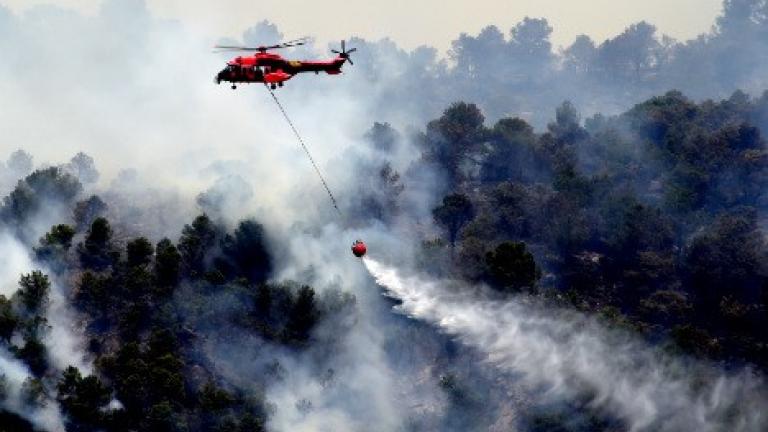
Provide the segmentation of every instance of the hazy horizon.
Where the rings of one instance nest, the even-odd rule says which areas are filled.
[[[403,48],[412,49],[424,44],[434,46],[444,55],[453,40],[463,33],[475,34],[488,25],[495,25],[508,34],[510,28],[527,16],[546,18],[553,28],[552,41],[555,46],[568,46],[578,35],[586,34],[598,42],[619,34],[631,23],[646,21],[656,25],[661,33],[679,40],[690,40],[710,30],[722,8],[721,0],[666,0],[630,1],[595,0],[578,3],[566,0],[520,0],[512,2],[497,0],[481,0],[469,2],[426,0],[416,3],[397,0],[386,2],[366,2],[365,7],[354,7],[337,0],[304,4],[296,0],[250,2],[245,0],[225,0],[212,7],[208,1],[146,0],[147,7],[157,17],[179,20],[187,26],[215,37],[222,36],[239,36],[243,30],[262,20],[274,21],[286,37],[313,36],[322,44],[351,36],[373,39],[390,38]],[[17,14],[22,14],[34,7],[45,4],[92,14],[98,11],[102,0],[0,0],[0,4],[7,7]],[[438,7],[442,19],[435,19]]]

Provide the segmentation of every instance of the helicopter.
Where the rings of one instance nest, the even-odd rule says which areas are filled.
[[[300,46],[306,44],[308,38],[301,38],[275,45],[254,47],[223,45],[214,46],[221,51],[256,51],[253,55],[236,57],[228,62],[226,68],[219,72],[214,78],[214,83],[219,84],[223,81],[230,82],[233,90],[237,88],[237,83],[262,83],[269,88],[272,97],[296,136],[299,143],[303,148],[319,177],[330,198],[331,202],[336,210],[341,215],[334,196],[303,140],[278,98],[272,90],[283,86],[285,81],[302,72],[325,72],[330,75],[341,74],[342,67],[347,62],[354,65],[349,55],[357,50],[354,48],[347,50],[345,41],[341,40],[341,51],[331,49],[337,56],[331,60],[319,61],[314,60],[306,61],[288,60],[277,54],[267,51],[272,50]],[[352,244],[351,251],[356,258],[363,258],[367,252],[367,247],[362,240],[357,240]]]
[[[253,47],[242,46],[220,45],[215,46],[218,52],[229,51],[254,51],[253,55],[236,57],[228,62],[226,67],[215,76],[214,81],[217,85],[223,81],[232,83],[232,90],[236,89],[238,83],[263,83],[273,89],[283,86],[285,82],[300,73],[307,72],[324,72],[330,75],[337,75],[342,73],[342,66],[347,62],[354,65],[349,55],[357,50],[354,48],[347,50],[345,41],[341,40],[341,52],[332,48],[331,52],[338,55],[331,60],[288,60],[277,54],[268,51],[299,46],[306,44],[309,38],[304,37],[274,45]]]

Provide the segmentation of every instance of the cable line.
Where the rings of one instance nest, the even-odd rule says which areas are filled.
[[[342,215],[336,200],[318,166],[311,154],[307,146],[285,110],[272,89],[265,83],[265,86],[285,118],[298,140],[301,146],[308,157],[329,197],[333,206],[341,217]]]

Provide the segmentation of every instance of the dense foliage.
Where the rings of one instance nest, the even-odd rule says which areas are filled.
[[[421,133],[401,133],[387,123],[375,123],[366,137],[369,160],[345,148],[353,190],[339,198],[349,224],[409,230],[419,247],[416,269],[483,284],[500,297],[521,295],[600,316],[609,324],[635,331],[667,349],[732,365],[746,362],[764,371],[768,367],[768,250],[764,241],[768,157],[763,136],[768,127],[768,3],[765,0],[727,0],[712,31],[683,43],[660,34],[652,24],[640,21],[600,43],[582,35],[561,51],[551,41],[552,28],[544,18],[526,18],[506,31],[490,25],[475,35],[460,34],[442,60],[434,47],[422,46],[408,53],[388,39],[349,41],[358,48],[355,73],[342,86],[383,119],[426,123]],[[0,169],[0,182],[9,192],[0,203],[0,234],[7,234],[30,249],[37,269],[20,274],[15,295],[0,296],[0,360],[13,359],[29,373],[17,395],[9,372],[0,375],[0,432],[33,429],[27,419],[52,404],[64,414],[67,431],[262,431],[273,411],[265,389],[301,362],[322,364],[324,385],[334,379],[322,356],[336,352],[355,298],[290,281],[274,281],[280,250],[258,220],[244,220],[230,226],[218,219],[226,202],[252,198],[244,179],[221,181],[197,197],[201,214],[179,230],[177,238],[158,238],[141,211],[118,215],[110,207],[115,196],[90,195],[99,176],[92,158],[81,152],[64,165],[35,168],[26,151],[15,151]],[[163,46],[189,40],[172,38],[182,26],[152,18],[144,2],[106,1],[98,15],[85,18],[53,7],[15,16],[0,5],[0,43],[9,59],[0,67],[24,88],[49,93],[46,83],[67,103],[84,93],[113,97],[112,76],[125,78],[120,88],[147,89],[144,70],[136,64],[155,69],[156,40],[149,34],[169,35]],[[426,325],[390,313],[390,303],[363,309],[380,329],[387,367],[438,394],[440,408],[419,406],[402,415],[406,430],[504,430],[500,402],[511,398],[503,377],[488,372],[474,352]],[[610,413],[595,412],[590,398],[539,404],[530,396],[514,425],[522,431],[626,430]],[[54,310],[64,302],[83,327],[92,370],[57,364],[51,354]],[[92,64],[90,78],[76,86],[59,85],[82,75],[82,63],[61,54],[60,46],[95,47],[84,42],[99,41],[106,28],[130,55]],[[292,366],[275,361],[240,379],[224,372],[212,351],[260,343],[233,362],[252,363],[263,351],[277,350],[297,360]],[[279,42],[278,28],[264,21],[243,34],[246,45]],[[32,68],[18,75],[31,47],[56,61],[56,74]],[[326,81],[298,81],[300,98],[326,100]],[[407,144],[418,160],[400,174]],[[301,399],[296,410],[309,413],[313,402]],[[137,116],[130,124],[164,127]],[[315,57],[310,44],[295,56]]]
[[[751,100],[740,92],[723,101],[695,103],[676,91],[643,102],[618,117],[593,116],[582,122],[576,107],[566,102],[557,109],[554,121],[540,134],[521,118],[502,118],[489,128],[476,105],[456,102],[414,139],[423,153],[402,178],[386,160],[403,138],[389,124],[377,123],[366,138],[381,158],[370,163],[382,170],[357,197],[358,214],[388,225],[411,214],[403,199],[426,178],[418,174],[430,169],[442,177],[431,213],[438,236],[424,238],[420,262],[426,270],[486,284],[504,295],[524,293],[600,315],[675,350],[727,362],[750,362],[762,368],[768,367],[764,327],[768,322],[768,251],[762,228],[768,182],[768,153],[755,119],[767,110],[768,99]],[[21,239],[29,234],[24,223],[38,218],[44,202],[71,210],[67,223],[54,224],[33,249],[36,260],[50,272],[33,271],[20,277],[19,288],[13,298],[0,297],[0,345],[25,364],[32,374],[23,388],[27,404],[43,403],[55,376],[55,395],[72,431],[171,430],[263,430],[271,409],[263,394],[267,378],[245,387],[220,374],[202,348],[204,339],[233,343],[232,334],[244,334],[297,353],[331,340],[318,340],[317,326],[347,311],[353,299],[346,295],[318,296],[312,288],[291,282],[268,282],[274,265],[268,234],[256,220],[243,220],[230,229],[203,213],[182,228],[178,241],[119,235],[108,219],[108,205],[95,195],[79,202],[80,181],[55,167],[29,173],[6,198],[0,212]],[[44,340],[51,330],[45,314],[51,302],[51,285],[71,280],[69,299],[85,324],[96,369],[88,376],[74,366],[58,372],[51,363]],[[440,420],[448,428],[487,427],[488,403],[463,376],[449,372],[434,378],[455,413]],[[576,406],[539,407],[522,421],[532,431],[562,427],[561,416],[582,415],[590,409]],[[588,414],[577,422],[609,428],[613,420]],[[3,414],[9,423],[24,422],[10,413]]]
[[[2,210],[7,226],[18,227],[20,237],[27,232],[22,228],[50,203],[71,208],[73,225],[56,224],[40,239],[33,252],[39,264],[53,273],[49,275],[37,270],[21,275],[17,292],[11,299],[0,295],[0,346],[22,361],[32,374],[23,388],[28,406],[42,406],[52,390],[48,383],[56,379],[55,394],[66,420],[68,431],[129,431],[133,430],[174,431],[216,430],[227,431],[262,431],[270,408],[262,395],[268,378],[245,387],[229,381],[217,372],[214,364],[202,351],[202,340],[218,335],[237,334],[252,335],[289,350],[302,351],[313,345],[315,327],[334,314],[347,314],[354,297],[338,294],[317,298],[312,287],[288,283],[267,283],[273,267],[268,235],[256,220],[243,220],[230,231],[203,213],[183,228],[177,243],[165,238],[154,244],[144,237],[117,239],[109,220],[104,217],[108,205],[96,196],[75,203],[81,185],[78,180],[55,167],[30,173],[5,200]],[[51,363],[44,339],[51,329],[46,318],[51,299],[52,279],[73,281],[70,300],[87,326],[90,354],[96,361],[94,375],[85,375],[73,365],[59,373]],[[27,423],[9,412],[2,412],[3,425],[15,425],[12,430],[32,430]],[[210,305],[223,302],[224,306],[212,309]],[[0,378],[0,397],[5,386]]]
[[[673,346],[693,354],[703,354],[716,359],[749,361],[767,368],[766,336],[762,330],[768,322],[768,249],[763,228],[768,182],[768,148],[754,121],[768,109],[768,98],[752,100],[739,91],[727,100],[697,103],[674,91],[641,103],[622,115],[611,117],[597,115],[582,122],[575,106],[566,102],[557,110],[555,120],[539,135],[520,118],[503,118],[489,128],[477,122],[484,117],[475,106],[457,102],[439,119],[432,122],[420,139],[425,142],[422,163],[437,165],[447,180],[442,201],[433,211],[435,223],[444,229],[448,260],[426,261],[442,263],[442,270],[473,281],[483,281],[504,292],[538,292],[556,302],[566,301],[583,310],[601,313],[613,320],[628,323],[651,338],[677,342]],[[433,256],[441,241],[430,241],[424,243],[424,253]]]

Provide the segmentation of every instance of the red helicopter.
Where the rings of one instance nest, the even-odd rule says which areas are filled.
[[[288,60],[277,54],[267,51],[272,50],[293,47],[303,45],[307,42],[308,38],[302,38],[274,45],[254,47],[217,45],[215,48],[221,51],[255,51],[255,54],[248,56],[239,56],[229,61],[226,68],[219,72],[214,79],[215,84],[219,84],[223,81],[232,82],[232,89],[237,89],[237,83],[266,83],[273,89],[284,86],[282,84],[297,74],[304,72],[326,73],[332,75],[340,74],[342,66],[347,62],[354,64],[350,58],[350,54],[356,51],[356,47],[346,51],[345,41],[341,40],[341,51],[331,50],[338,57],[325,61],[300,61]]]

